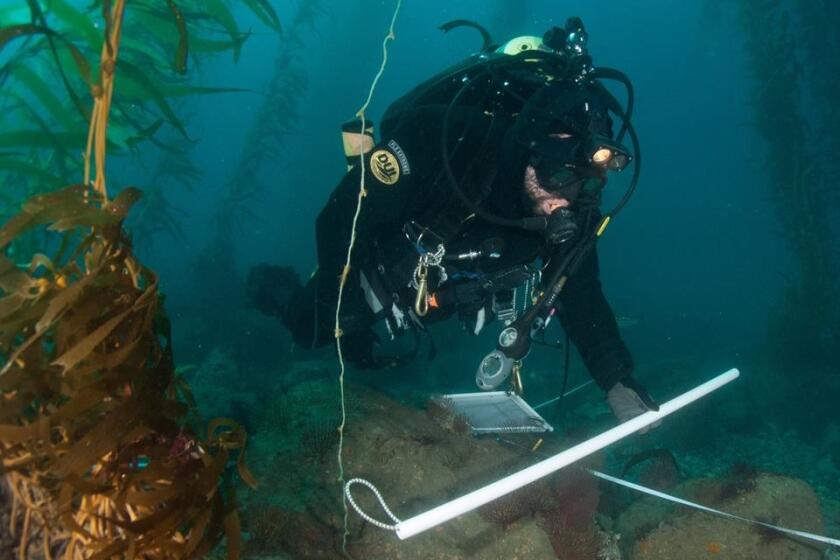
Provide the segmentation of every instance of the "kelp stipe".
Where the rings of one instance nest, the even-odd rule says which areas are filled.
[[[238,226],[252,214],[250,207],[256,203],[266,186],[260,175],[268,163],[276,164],[284,158],[286,142],[296,132],[299,121],[299,105],[305,98],[308,88],[306,51],[302,49],[305,32],[312,30],[315,18],[321,9],[321,0],[300,0],[291,24],[279,40],[278,51],[273,64],[273,73],[265,85],[264,99],[253,115],[245,139],[244,147],[239,155],[226,186],[226,193],[215,214],[215,233],[209,250],[217,254],[221,250],[232,252],[232,240],[238,231]],[[229,258],[224,257],[220,260],[224,262]]]
[[[96,65],[89,62],[97,55],[101,40],[95,21],[102,16],[102,2],[75,3],[64,0],[52,0],[45,4],[28,0],[28,9],[0,10],[0,46],[8,56],[0,67],[0,84],[5,95],[0,100],[0,182],[15,201],[74,182],[82,174],[78,153],[85,149],[84,127],[90,116],[89,101],[99,90]],[[195,143],[188,133],[181,101],[183,97],[243,91],[239,88],[194,86],[195,69],[208,63],[216,55],[230,52],[236,62],[250,33],[240,30],[232,7],[219,0],[161,0],[132,6],[131,16],[125,21],[126,35],[120,46],[120,86],[112,101],[108,140],[110,154],[139,162],[189,157],[182,145]],[[143,189],[149,194],[139,206],[144,216],[154,218],[159,223],[133,228],[134,239],[148,246],[156,234],[177,234],[176,213],[162,192],[163,183],[185,187],[184,176],[170,165],[159,166]],[[254,13],[272,30],[281,31],[277,16],[268,2],[246,2],[241,6]]]
[[[834,274],[837,265],[832,249],[833,236],[829,226],[831,208],[837,209],[838,198],[829,191],[829,175],[837,172],[836,158],[820,152],[826,145],[815,141],[806,104],[809,87],[820,107],[818,114],[836,114],[832,107],[836,100],[825,85],[825,56],[813,56],[833,35],[820,36],[813,28],[814,20],[825,16],[813,3],[799,2],[786,7],[773,0],[750,0],[738,4],[749,64],[755,84],[750,95],[754,127],[767,146],[766,166],[770,181],[769,192],[776,207],[776,215],[783,237],[793,255],[794,273],[787,287],[786,297],[770,327],[770,343],[776,350],[776,360],[784,366],[801,366],[803,359],[812,362],[827,358],[816,351],[814,343],[837,322],[837,309],[829,305],[837,288]],[[796,56],[804,46],[812,55],[801,62]],[[837,143],[836,129],[825,136],[827,142]]]

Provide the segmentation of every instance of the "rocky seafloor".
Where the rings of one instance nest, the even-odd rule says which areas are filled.
[[[820,440],[808,441],[799,433],[738,409],[740,396],[685,411],[648,436],[634,436],[586,460],[450,522],[405,541],[361,519],[351,508],[345,519],[338,467],[339,388],[332,361],[315,359],[288,362],[282,375],[245,384],[241,369],[228,354],[214,350],[189,376],[203,416],[234,416],[249,427],[248,463],[261,482],[256,492],[242,487],[239,497],[245,539],[244,558],[254,560],[385,559],[689,560],[700,559],[839,560],[840,548],[820,546],[757,526],[687,509],[595,479],[583,467],[595,468],[748,519],[836,537],[840,534],[840,475],[832,443],[836,430],[829,425]],[[403,393],[397,398],[378,389],[350,382],[345,386],[346,418],[342,455],[345,479],[363,477],[376,485],[397,517],[407,518],[540,460],[614,424],[597,391],[572,403],[558,430],[535,448],[538,436],[472,437],[461,419],[436,402],[406,404]],[[0,492],[0,558],[17,557],[15,537],[9,534],[8,495]],[[356,485],[354,493],[360,506],[373,517],[390,523],[369,490]],[[30,558],[41,559],[40,549],[32,547]],[[222,548],[212,558],[225,558]]]
[[[836,493],[837,466],[794,435],[763,430],[710,437],[700,445],[664,448],[676,435],[633,441],[549,477],[453,521],[405,541],[361,519],[352,509],[348,512],[346,540],[342,538],[345,517],[337,461],[340,414],[338,384],[331,364],[314,361],[298,364],[273,395],[251,398],[263,402],[252,418],[253,435],[249,441],[248,462],[261,481],[259,490],[242,494],[246,558],[279,559],[517,559],[613,560],[618,559],[836,559],[838,551],[762,528],[669,504],[595,479],[580,467],[595,467],[735,515],[819,534],[840,535],[840,502]],[[407,518],[517,470],[593,434],[584,430],[547,437],[536,452],[534,435],[473,438],[460,420],[437,405],[409,406],[371,388],[350,383],[346,387],[347,414],[342,453],[345,480],[356,476],[374,482],[396,517]],[[373,517],[390,523],[370,491],[358,485],[353,491],[360,506]],[[808,481],[790,475],[810,459]]]

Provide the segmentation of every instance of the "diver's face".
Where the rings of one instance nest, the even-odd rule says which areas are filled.
[[[557,209],[571,206],[571,201],[564,197],[546,190],[540,185],[536,170],[530,163],[525,170],[524,181],[524,188],[526,197],[531,205],[531,211],[536,215],[550,216]]]
[[[526,204],[530,203],[530,210],[536,215],[548,216],[559,208],[565,208],[573,205],[581,190],[581,182],[576,173],[573,166],[568,165],[566,161],[574,161],[576,148],[578,143],[573,135],[567,132],[559,131],[548,135],[553,141],[557,142],[557,152],[550,158],[535,152],[526,168],[523,182],[526,199]]]

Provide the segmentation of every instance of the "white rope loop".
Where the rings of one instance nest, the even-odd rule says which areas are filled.
[[[387,530],[396,531],[397,526],[401,521],[391,512],[377,488],[367,480],[359,478],[354,478],[346,482],[344,489],[345,495],[348,501],[354,509],[363,519],[377,527]],[[383,510],[395,524],[391,525],[385,523],[377,520],[364,513],[356,503],[350,491],[351,485],[356,484],[361,484],[371,490],[379,502]]]

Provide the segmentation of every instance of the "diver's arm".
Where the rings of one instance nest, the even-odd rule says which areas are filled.
[[[440,174],[440,137],[446,106],[430,105],[415,108],[407,112],[396,127],[383,127],[382,141],[365,156],[364,165],[354,164],[333,192],[318,218],[316,234],[320,275],[319,293],[326,306],[334,311],[339,281],[346,259],[353,221],[358,199],[362,166],[364,170],[365,195],[357,224],[353,266],[363,262],[376,237],[391,235],[402,235],[400,231],[409,214],[421,212],[423,206],[431,203],[444,194],[436,191],[435,177]],[[452,118],[452,132],[463,132],[465,144],[471,147],[477,144],[482,128],[475,124],[467,127],[468,123],[477,118],[472,111],[456,111]],[[455,163],[456,172],[463,173],[462,165]]]
[[[386,146],[378,146],[365,156],[364,169],[364,194],[356,223],[352,262],[343,304],[348,312],[358,311],[351,308],[355,305],[364,305],[363,299],[354,296],[358,286],[358,269],[369,257],[375,237],[382,232],[398,226],[414,182],[411,176],[404,173],[399,166],[399,161],[394,151]],[[319,267],[318,306],[320,311],[334,317],[340,282],[346,261],[362,182],[361,166],[357,163],[346,174],[331,194],[316,220],[316,240]]]
[[[614,384],[632,374],[634,367],[632,356],[621,338],[615,316],[603,293],[599,276],[599,268],[596,250],[594,248],[584,260],[576,273],[569,279],[560,297],[560,321],[578,350],[593,379],[605,390],[609,390]]]

